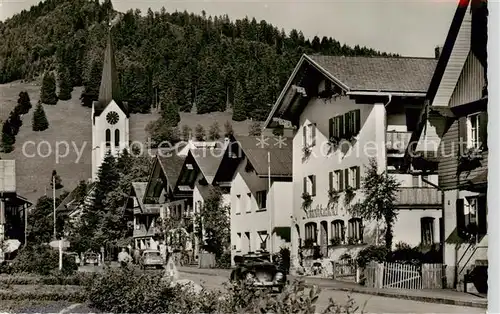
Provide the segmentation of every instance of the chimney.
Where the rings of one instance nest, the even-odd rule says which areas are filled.
[[[435,59],[439,59],[443,48],[442,46],[436,46],[435,49]]]

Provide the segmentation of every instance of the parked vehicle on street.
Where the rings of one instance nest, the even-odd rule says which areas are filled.
[[[139,261],[139,266],[140,264],[141,269],[145,269],[149,267],[158,268],[156,269],[163,268],[164,263],[163,259],[159,250],[144,250]]]
[[[75,263],[78,265],[80,265],[80,257],[78,253],[74,252],[65,252],[66,255],[71,257],[74,258]]]
[[[236,283],[250,284],[253,288],[263,289],[278,292],[278,293],[282,291],[286,283],[286,272],[278,266],[270,261],[270,257],[269,253],[251,253],[241,256],[235,256],[234,260],[237,266],[231,273],[230,278],[231,282]]]
[[[96,253],[92,252],[86,252],[84,256],[84,265],[86,265],[90,264],[96,266],[98,265],[98,256]]]

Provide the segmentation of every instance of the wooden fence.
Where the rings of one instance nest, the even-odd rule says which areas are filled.
[[[371,262],[366,266],[364,271],[365,283],[367,287],[379,288],[402,289],[437,289],[442,288],[443,269],[442,264],[424,264],[420,266],[396,263],[383,263]]]

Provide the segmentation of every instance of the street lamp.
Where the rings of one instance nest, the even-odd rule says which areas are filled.
[[[52,174],[52,179],[53,197],[53,234],[54,240],[57,240],[56,227],[56,207],[55,188],[55,176],[56,175]]]

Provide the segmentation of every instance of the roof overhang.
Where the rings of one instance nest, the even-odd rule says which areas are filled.
[[[346,85],[309,57],[307,55],[303,54],[299,60],[295,68],[284,87],[280,94],[263,126],[264,129],[269,127],[274,118],[275,118],[278,111],[282,112],[286,110],[296,97],[298,93],[302,91],[298,88],[291,88],[295,85],[293,83],[305,62],[311,65],[323,75],[328,78],[345,91],[349,91],[349,87]]]
[[[389,96],[389,95],[393,97],[425,97],[427,93],[423,92],[411,92],[391,91],[350,91],[345,93],[347,94],[345,95],[352,96]]]

